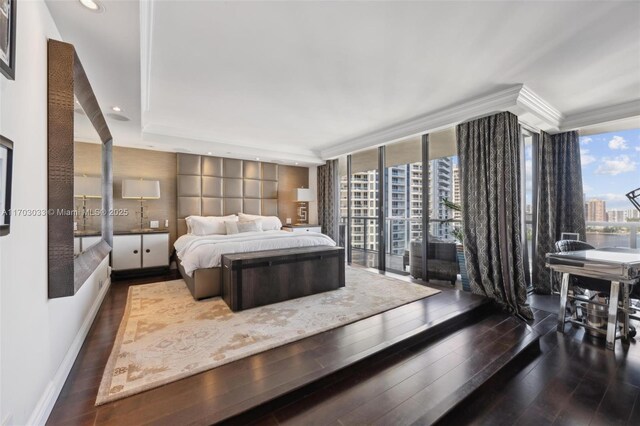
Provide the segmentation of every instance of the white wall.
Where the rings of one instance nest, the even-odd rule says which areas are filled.
[[[309,187],[315,195],[315,201],[309,203],[309,224],[318,224],[318,214],[317,191],[317,166],[310,166],[309,169]]]
[[[52,300],[47,299],[47,217],[27,217],[13,215],[11,222],[11,234],[0,239],[0,422],[19,425],[44,422],[51,408],[77,353],[108,284],[98,291],[99,280],[107,280],[107,266],[105,262],[74,297]],[[0,133],[14,142],[13,209],[47,209],[47,38],[61,38],[44,2],[40,0],[21,1],[17,15],[17,52],[16,81],[9,81],[0,75]]]

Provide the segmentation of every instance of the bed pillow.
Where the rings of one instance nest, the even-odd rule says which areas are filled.
[[[227,234],[230,235],[241,233],[250,232],[257,232],[262,231],[260,224],[260,219],[256,219],[256,220],[240,222],[238,221],[227,221],[223,224],[225,224]]]
[[[266,216],[254,215],[239,213],[239,221],[244,222],[256,220],[260,220],[261,224],[262,231],[280,230],[282,227],[282,223],[278,217],[274,216]]]
[[[232,222],[238,220],[238,216],[233,215],[227,216],[190,216],[186,219],[187,225],[190,230],[190,234],[198,236],[213,235],[223,235],[227,234],[227,230],[225,224],[226,221]]]

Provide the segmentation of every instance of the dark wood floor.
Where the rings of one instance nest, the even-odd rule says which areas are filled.
[[[567,325],[567,335],[557,334],[555,313],[534,309],[535,320],[530,326],[542,335],[540,353],[505,368],[485,386],[440,420],[438,424],[455,425],[570,425],[640,425],[640,349],[637,344],[625,345],[618,341],[615,353],[605,350],[602,341],[593,340],[582,331]],[[448,379],[449,383],[432,376],[433,371],[454,371],[461,360],[458,356],[472,351],[480,364],[495,355],[494,351],[485,352],[490,339],[505,340],[494,329],[511,325],[517,327],[511,318],[495,326],[501,315],[494,315],[483,321],[465,328],[437,344],[393,354],[370,369],[338,384],[318,391],[260,418],[256,424],[338,424],[342,425],[361,424],[430,424],[429,411],[438,395],[455,377]],[[440,347],[457,348],[446,357],[435,361],[429,356]],[[558,306],[550,302],[545,305],[551,310]],[[422,369],[422,373],[412,372],[411,367]],[[536,306],[545,306],[544,300],[538,300]]]
[[[425,329],[445,332],[447,326],[459,318],[474,319],[459,314],[486,310],[486,299],[442,287],[442,293],[392,310],[361,321],[247,358],[208,371],[161,387],[98,407],[94,406],[97,391],[124,309],[129,286],[143,283],[176,278],[169,276],[115,282],[107,295],[49,419],[48,424],[66,425],[162,423],[175,425],[186,424],[209,424],[234,416],[259,403],[273,400],[285,391],[292,391],[309,382],[343,370],[346,376],[367,366],[365,362],[352,370],[351,366],[377,352],[380,358],[394,359],[397,355],[384,349],[391,347],[394,351],[398,346],[393,345],[415,336],[421,337]],[[420,361],[414,361],[414,368]]]
[[[501,313],[489,313],[459,329],[411,346],[396,346],[351,368],[339,369],[350,357],[359,356],[390,338],[402,336],[423,324],[453,315],[478,303],[477,297],[444,288],[441,294],[348,326],[302,340],[159,388],[99,407],[94,406],[97,389],[123,312],[128,286],[160,280],[161,276],[143,280],[132,280],[113,284],[49,419],[49,424],[72,425],[107,424],[209,424],[250,407],[261,397],[266,401],[284,387],[294,388],[300,377],[319,375],[327,366],[339,371],[332,378],[284,398],[280,398],[231,420],[234,424],[429,424],[435,413],[444,414],[447,404],[441,396],[475,376],[508,352],[509,342],[523,337],[530,328],[540,334],[540,351],[507,366],[476,392],[440,420],[440,424],[537,424],[640,424],[640,350],[636,344],[624,345],[618,341],[615,353],[604,349],[602,342],[592,341],[580,330],[567,326],[567,335],[556,334],[555,302],[536,299],[535,322],[527,326]]]

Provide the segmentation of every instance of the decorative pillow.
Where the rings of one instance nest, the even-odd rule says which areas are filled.
[[[191,234],[196,236],[215,235],[215,234],[222,235],[226,234],[227,232],[225,224],[226,221],[236,221],[239,219],[234,215],[220,217],[216,216],[209,216],[205,217],[201,216],[189,216],[186,220],[188,228]]]
[[[261,220],[261,226],[263,231],[278,230],[282,229],[282,223],[278,217],[274,216],[269,216],[251,215],[242,213],[238,213],[239,221],[244,222],[255,220]]]
[[[239,233],[238,226],[238,221],[226,221],[224,222],[226,229],[226,234],[229,235],[237,234]]]
[[[254,221],[238,222],[237,225],[238,231],[239,233],[250,232],[257,232],[262,231],[262,230],[259,224],[259,220],[252,220]]]

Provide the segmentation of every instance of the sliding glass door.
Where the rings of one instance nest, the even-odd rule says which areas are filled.
[[[411,254],[411,242],[414,242],[414,250],[418,247],[415,243],[422,241],[422,153],[420,137],[415,137],[388,145],[385,148],[384,172],[385,176],[384,198],[385,239],[385,270],[407,276],[410,272]],[[417,258],[414,253],[413,259]]]

